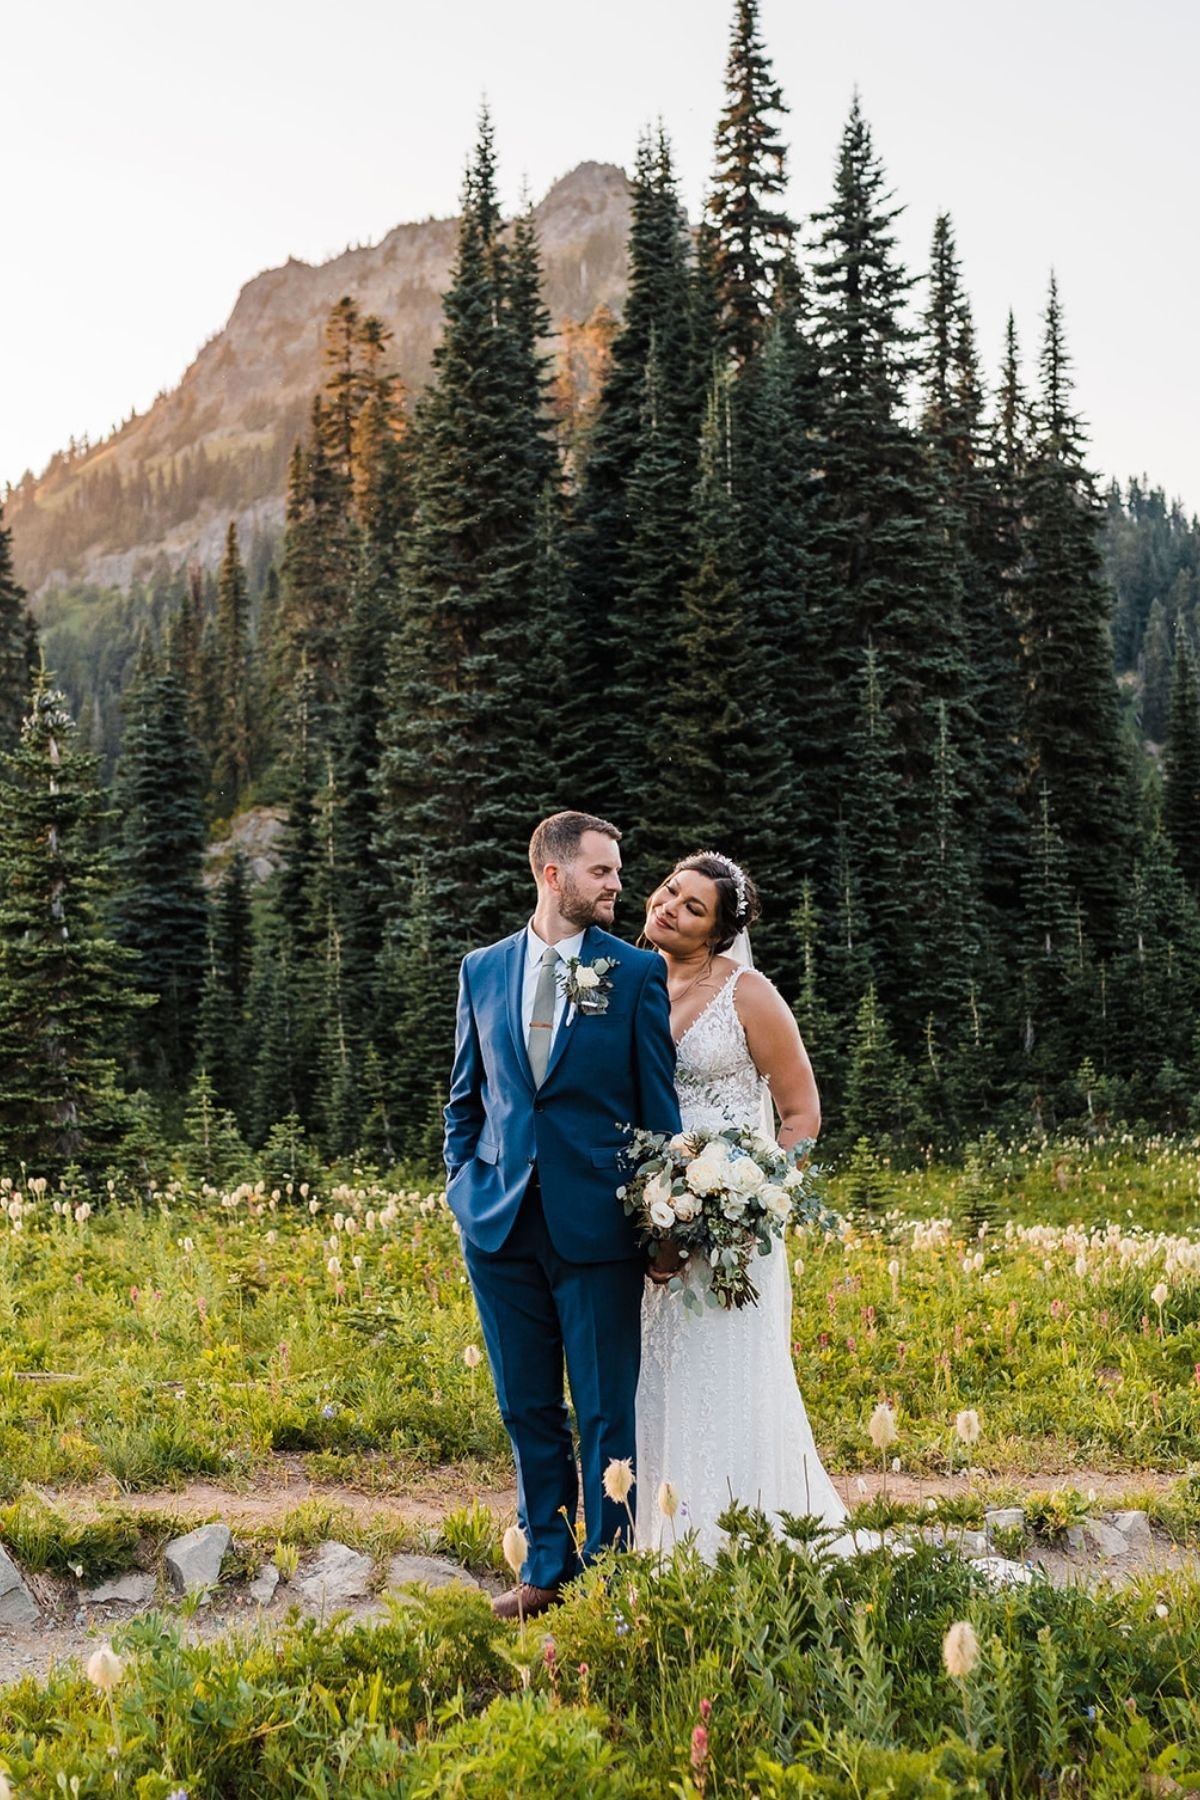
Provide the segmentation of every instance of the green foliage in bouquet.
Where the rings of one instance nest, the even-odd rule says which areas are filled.
[[[636,1233],[657,1262],[664,1245],[671,1244],[685,1265],[698,1258],[708,1263],[705,1303],[727,1309],[757,1302],[758,1292],[748,1272],[753,1254],[769,1255],[774,1239],[782,1239],[789,1225],[811,1224],[828,1231],[835,1228],[838,1220],[815,1198],[802,1164],[812,1146],[806,1142],[786,1151],[750,1127],[668,1134],[635,1131],[628,1155],[636,1170],[630,1182],[619,1191],[626,1215],[634,1219]],[[669,1286],[691,1310],[699,1311],[702,1304],[694,1284],[679,1273]]]

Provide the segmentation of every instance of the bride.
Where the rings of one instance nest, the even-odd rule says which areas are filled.
[[[638,1547],[670,1546],[672,1527],[695,1532],[700,1553],[711,1561],[724,1538],[715,1521],[733,1498],[774,1518],[780,1512],[812,1514],[837,1527],[846,1509],[820,1462],[791,1358],[791,1294],[786,1244],[774,1239],[771,1252],[751,1265],[760,1300],[739,1309],[690,1311],[665,1287],[673,1271],[660,1263],[651,1271],[643,1303],[641,1376],[637,1396]],[[794,1017],[775,987],[749,964],[747,928],[758,915],[758,896],[748,876],[729,857],[702,851],[681,861],[647,903],[644,937],[666,959],[683,1131],[775,1123],[772,1101],[779,1114],[778,1142],[785,1148],[816,1138],[821,1119],[817,1086]],[[670,1523],[654,1500],[666,1479],[680,1496],[679,1519]],[[708,1267],[701,1260],[684,1278],[702,1286]]]

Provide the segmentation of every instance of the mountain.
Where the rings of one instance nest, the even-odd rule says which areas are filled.
[[[317,267],[294,259],[253,279],[242,289],[226,326],[205,345],[176,387],[97,446],[74,446],[54,456],[40,478],[26,477],[5,508],[18,575],[36,599],[70,582],[117,587],[184,564],[216,565],[229,519],[236,518],[243,544],[281,528],[286,464],[322,378],[320,350],[325,319],[339,297],[351,295],[363,313],[377,313],[393,333],[393,363],[410,391],[427,382],[457,238],[457,219],[397,225],[378,245],[354,248]],[[535,210],[545,272],[544,297],[557,331],[558,401],[568,413],[586,398],[626,293],[629,186],[623,171],[612,165],[585,162],[557,182]]]

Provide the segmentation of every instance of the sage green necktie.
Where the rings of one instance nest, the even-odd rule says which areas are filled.
[[[535,1086],[540,1086],[544,1079],[550,1056],[557,994],[557,966],[560,960],[557,948],[548,945],[543,952],[535,991],[527,1046],[530,1066]]]

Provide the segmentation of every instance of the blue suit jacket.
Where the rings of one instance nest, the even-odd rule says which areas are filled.
[[[615,1191],[628,1173],[619,1157],[631,1127],[675,1132],[681,1123],[674,1083],[675,1058],[664,964],[658,954],[639,950],[592,925],[585,934],[579,960],[615,959],[606,1012],[562,1017],[542,1086],[535,1089],[522,1033],[521,998],[526,948],[526,930],[467,956],[461,966],[454,1069],[445,1114],[449,1203],[466,1237],[485,1252],[499,1249],[510,1231],[536,1162],[547,1226],[558,1254],[575,1262],[611,1261],[641,1255]]]

